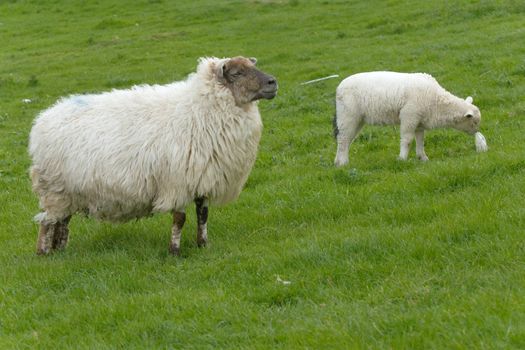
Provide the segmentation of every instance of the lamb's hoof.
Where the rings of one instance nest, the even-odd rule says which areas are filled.
[[[169,253],[174,256],[180,256],[180,247],[172,245],[171,245],[169,249]]]
[[[429,161],[429,159],[426,155],[424,156],[420,156],[418,157],[420,161],[425,162]]]
[[[407,158],[405,158],[398,156],[397,159],[399,161],[403,161],[403,162],[407,161]]]
[[[344,161],[343,161],[336,159],[334,162],[335,167],[342,167],[346,165],[347,163],[348,165],[348,160]]]
[[[200,248],[205,247],[207,244],[207,239],[199,239],[198,237],[197,242],[197,246]]]

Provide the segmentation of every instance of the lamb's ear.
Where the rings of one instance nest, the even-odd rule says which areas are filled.
[[[472,104],[473,102],[473,98],[470,96],[468,96],[465,100],[467,103]]]
[[[250,57],[249,60],[255,65],[257,63],[257,59],[254,57]]]

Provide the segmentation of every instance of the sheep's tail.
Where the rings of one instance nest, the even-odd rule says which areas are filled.
[[[41,223],[46,220],[47,214],[46,212],[42,212],[40,213],[39,213],[33,217],[33,220],[38,223]]]
[[[337,124],[337,106],[335,109],[334,115],[332,120],[333,132],[333,137],[337,139],[338,133],[339,135],[339,130]],[[333,103],[336,105],[337,103],[338,102]]]
[[[338,134],[339,134],[339,130],[337,124],[337,115],[335,112],[332,120],[333,132],[333,137],[336,138],[337,138]]]
[[[41,212],[36,215],[33,218],[34,221],[40,224],[45,224],[54,223],[58,220],[49,217],[47,212]]]

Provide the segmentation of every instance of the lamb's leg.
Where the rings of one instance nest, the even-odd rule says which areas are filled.
[[[429,159],[425,153],[424,146],[424,129],[416,129],[415,133],[416,143],[416,154],[418,158],[422,161],[428,161]]]
[[[199,198],[195,199],[197,218],[198,227],[197,234],[197,244],[200,248],[207,244],[207,228],[208,206],[208,201],[204,196]]]
[[[52,249],[61,249],[65,248],[68,242],[69,230],[68,225],[71,218],[71,216],[69,216],[63,219],[64,220],[57,221],[54,234],[52,241]]]
[[[401,137],[400,146],[400,153],[398,159],[401,160],[407,160],[411,143],[415,136],[415,128],[414,128],[410,125],[403,123],[403,118],[401,123],[400,130]]]
[[[182,230],[184,224],[186,219],[186,215],[184,211],[173,211],[173,217],[172,236],[169,251],[171,254],[179,256],[180,254],[180,242]]]
[[[347,164],[349,160],[349,148],[352,143],[362,128],[365,123],[359,118],[351,119],[349,124],[338,130],[337,141],[337,152],[334,163],[337,167],[343,166]]]

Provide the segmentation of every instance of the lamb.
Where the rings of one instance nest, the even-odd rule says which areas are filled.
[[[453,95],[440,86],[432,76],[422,73],[372,72],[351,75],[340,83],[336,91],[336,115],[334,121],[334,131],[337,141],[337,153],[335,159],[335,166],[342,166],[348,163],[348,153],[349,147],[365,123],[370,124],[400,124],[400,131],[401,137],[399,159],[403,160],[407,159],[411,142],[416,137],[416,156],[423,161],[429,160],[424,150],[424,131],[440,127],[451,127],[470,134],[476,134],[476,143],[478,151],[486,151],[487,147],[483,136],[479,131],[481,116],[479,109],[474,105],[472,97],[468,97],[464,100]]]
[[[66,246],[69,236],[68,223],[73,214],[82,212],[98,219],[119,222],[126,221],[159,212],[173,212],[173,222],[169,252],[179,256],[181,233],[186,217],[185,208],[192,201],[196,202],[197,222],[197,245],[204,246],[207,242],[207,220],[209,203],[224,204],[235,200],[239,195],[254,163],[262,130],[262,124],[257,100],[275,98],[278,88],[276,78],[255,68],[256,59],[239,57],[221,59],[213,57],[200,59],[196,72],[189,75],[186,80],[165,85],[145,85],[98,94],[75,95],[62,99],[37,117],[30,133],[29,153],[32,159],[31,173],[33,188],[40,200],[41,213],[34,217],[40,225],[37,247],[37,254],[46,254]]]

